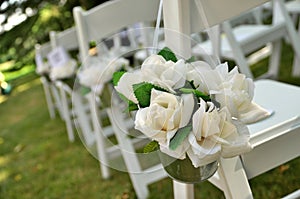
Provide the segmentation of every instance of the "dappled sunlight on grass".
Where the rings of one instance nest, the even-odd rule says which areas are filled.
[[[0,183],[4,181],[8,178],[9,174],[10,173],[6,170],[0,170]]]
[[[32,87],[41,83],[39,79],[36,79],[34,80],[19,86],[16,88],[14,90],[13,94],[16,94],[24,91],[27,90]]]
[[[35,79],[31,81],[21,85],[13,89],[13,91],[11,95],[14,96],[20,93],[29,89],[34,86],[41,84],[40,80],[39,79]],[[9,96],[5,95],[0,95],[0,104],[4,102],[9,99]]]
[[[8,163],[9,163],[10,160],[8,156],[0,156],[0,167],[6,165]]]

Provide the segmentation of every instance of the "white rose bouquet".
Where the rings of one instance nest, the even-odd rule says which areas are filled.
[[[145,148],[146,153],[158,148],[164,153],[177,159],[184,159],[189,157],[192,163],[195,168],[211,163],[222,157],[226,158],[236,156],[249,151],[251,147],[249,143],[249,133],[245,124],[253,122],[268,116],[268,112],[252,102],[254,91],[254,85],[252,80],[239,73],[236,66],[233,70],[229,71],[227,63],[218,65],[214,70],[205,62],[201,61],[192,62],[177,58],[168,48],[165,48],[156,55],[152,55],[145,60],[139,70],[128,72],[118,72],[114,73],[113,80],[115,87],[121,98],[127,102],[129,111],[137,111],[135,117],[135,128],[153,140]]]
[[[94,87],[98,85],[103,84],[111,80],[112,76],[115,71],[119,71],[122,67],[127,67],[129,64],[129,60],[128,60],[124,58],[118,58],[120,59],[112,60],[98,60],[93,63],[87,67],[79,71],[78,72],[78,76],[80,84],[87,87]]]
[[[54,81],[59,79],[63,79],[71,77],[75,74],[77,66],[77,62],[73,59],[68,60],[65,64],[61,66],[51,67],[50,72],[50,79]]]

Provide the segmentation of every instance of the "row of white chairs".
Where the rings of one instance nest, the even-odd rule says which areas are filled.
[[[167,176],[160,164],[151,167],[146,169],[142,168],[141,164],[138,157],[135,153],[136,140],[132,141],[122,130],[129,130],[133,125],[132,120],[124,122],[122,127],[116,124],[111,127],[103,127],[101,123],[101,117],[105,115],[100,113],[99,107],[101,99],[92,92],[83,97],[77,89],[73,89],[60,80],[54,82],[48,81],[44,83],[54,88],[55,92],[59,94],[57,98],[53,98],[54,104],[58,103],[58,105],[53,107],[58,107],[57,111],[62,111],[62,117],[66,123],[67,130],[70,142],[74,140],[74,124],[80,133],[83,142],[88,149],[95,144],[97,152],[91,151],[100,162],[101,175],[104,180],[110,178],[110,165],[109,161],[118,155],[123,157],[128,171],[130,175],[134,188],[139,198],[146,198],[148,194],[148,184]],[[53,49],[61,45],[67,50],[71,50],[75,47],[79,48],[80,55],[80,60],[82,60],[82,68],[87,67],[85,60],[88,56],[88,46],[90,41],[100,41],[105,39],[113,33],[122,29],[123,27],[112,30],[106,35],[97,34],[85,35],[80,31],[78,27],[87,27],[81,30],[93,30],[93,25],[86,18],[91,16],[80,8],[75,8],[74,13],[81,16],[84,23],[79,22],[75,16],[76,27],[59,33],[51,32],[50,38]],[[116,132],[116,136],[119,146],[107,146],[107,137]],[[117,35],[113,37],[114,44],[118,44],[113,48],[118,49],[119,44]],[[102,25],[99,23],[96,27],[101,27],[101,31],[106,24]],[[155,19],[156,14],[152,14],[151,21]],[[97,17],[105,19],[105,17],[97,15]],[[84,107],[88,104],[88,112]],[[112,122],[113,119],[110,113],[110,121]],[[90,12],[98,14],[103,12],[101,12]],[[74,33],[76,37],[81,38],[75,40]],[[144,1],[138,4],[140,5],[146,2]],[[106,23],[108,20],[102,20]],[[109,56],[108,53],[103,56]],[[54,93],[46,91],[45,93]],[[87,49],[86,51],[82,49]]]
[[[221,161],[220,167],[216,175],[209,180],[222,190],[227,198],[247,198],[252,197],[251,189],[249,185],[248,180],[283,163],[299,156],[299,147],[296,142],[299,138],[299,116],[299,107],[296,100],[300,97],[300,89],[297,87],[269,80],[261,80],[256,82],[256,92],[254,101],[275,111],[273,116],[259,123],[250,125],[251,139],[254,149],[253,151],[240,157]],[[147,185],[167,176],[160,164],[147,170],[143,170],[135,153],[134,144],[127,134],[132,124],[123,118],[118,105],[106,109],[112,127],[103,127],[100,122],[103,115],[99,110],[101,99],[92,92],[83,97],[78,90],[68,87],[64,82],[60,81],[53,83],[42,77],[46,97],[49,107],[57,107],[66,123],[70,141],[74,140],[73,119],[81,130],[85,144],[89,146],[95,142],[97,147],[97,154],[100,164],[103,179],[109,178],[109,159],[121,152],[138,198],[146,198],[148,194]],[[84,59],[88,57],[89,41],[94,40],[99,42],[136,23],[143,22],[155,21],[157,16],[159,0],[113,0],[86,11],[78,7],[74,9],[75,28],[57,34],[53,33],[51,37],[52,48],[62,45],[68,50],[71,43],[73,47],[78,47],[83,67],[89,67],[84,65]],[[280,14],[279,21],[271,25],[265,26],[260,25],[258,29],[254,29],[254,25],[250,27],[252,32],[246,25],[231,27],[229,20],[221,24],[228,41],[224,41],[224,36],[216,31],[216,35],[221,36],[221,44],[220,55],[235,60],[240,67],[240,70],[248,76],[253,77],[245,56],[264,43],[271,43],[274,49],[269,68],[269,74],[277,75],[278,70],[280,47],[280,39],[290,36],[290,40],[295,49],[296,54],[300,55],[298,43],[299,39],[283,4],[281,0],[274,0],[275,6],[273,16]],[[165,0],[164,5],[164,27],[181,31],[183,33],[191,33],[201,31],[197,28],[202,23],[195,2],[191,1],[191,8],[190,13],[192,21],[183,20],[188,26],[180,21],[174,24],[174,14],[170,11],[176,3]],[[250,3],[243,6],[231,5],[236,11],[231,10],[230,15],[220,15],[218,8],[212,1],[212,7],[204,7],[209,21],[211,14],[217,13],[221,16],[218,21],[210,22],[209,25],[221,22],[243,11],[255,7]],[[189,49],[182,47],[172,40],[171,36],[166,32],[166,44],[173,49],[198,54],[197,46]],[[191,193],[190,185],[183,185],[184,189],[179,190],[176,183],[174,183],[175,196],[179,198],[180,196],[189,197]],[[107,136],[116,135],[119,147],[106,147]],[[53,106],[48,98],[52,92],[54,98]],[[117,37],[113,37],[118,49],[120,45]],[[77,41],[70,41],[71,37],[75,33]],[[222,49],[231,50],[231,57]],[[266,157],[270,157],[265,161],[258,163],[258,161]],[[49,108],[49,114],[53,117],[53,109]],[[214,49],[219,49],[219,44],[213,44]],[[288,103],[279,103],[286,99],[290,99]],[[49,43],[41,46],[49,49]],[[284,150],[286,145],[293,148]],[[250,33],[258,34],[250,37]],[[212,46],[206,42],[206,47]],[[134,46],[133,51],[139,50]],[[114,54],[118,57],[123,54]],[[258,5],[259,0],[254,2]],[[192,27],[191,30],[185,27]],[[278,147],[279,143],[283,148]],[[180,5],[180,1],[175,1]],[[246,29],[247,36],[244,35]],[[45,51],[40,48],[40,52]],[[237,182],[241,186],[236,186]],[[183,14],[178,16],[187,16]]]

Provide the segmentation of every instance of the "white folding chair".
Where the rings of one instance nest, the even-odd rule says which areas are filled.
[[[62,117],[66,124],[66,125],[68,136],[69,141],[72,142],[75,140],[74,131],[73,127],[74,127],[73,119],[74,115],[73,111],[72,110],[71,98],[72,94],[72,88],[68,85],[62,81],[57,80],[53,83],[59,91],[60,95],[59,96],[59,100],[61,104],[61,107]],[[52,48],[53,49],[59,46],[60,46],[64,47],[67,51],[74,50],[78,49],[78,44],[76,32],[76,30],[74,27],[58,33],[54,31],[50,31],[50,40]]]
[[[248,179],[252,178],[294,158],[299,157],[300,151],[300,144],[299,146],[300,134],[299,119],[300,107],[297,102],[300,98],[300,88],[295,86],[277,82],[272,80],[260,80],[255,82],[256,90],[254,101],[266,108],[274,110],[274,114],[268,118],[255,124],[249,125],[250,135],[250,141],[253,147],[252,151],[239,157],[228,159],[221,159],[219,168],[216,174],[209,180],[220,189],[224,191],[226,198],[235,198],[244,199],[253,198]],[[207,20],[203,21],[194,0],[189,1],[173,0],[164,0],[164,23],[165,27],[186,35],[211,27],[254,7],[266,2],[265,0],[256,0],[252,1],[242,0],[229,0],[221,6],[217,0],[206,1],[196,0],[200,1]],[[166,31],[165,39],[168,46],[177,54],[183,55],[185,58],[189,58],[191,54],[191,44],[182,37]],[[193,198],[193,186],[176,182],[174,182],[174,190],[175,198]],[[274,1],[285,17],[285,23],[291,25],[292,23],[281,0]],[[178,17],[174,23],[174,16]]]
[[[139,22],[146,22],[155,21],[159,5],[159,0],[115,0],[113,1],[109,1],[85,12],[79,7],[74,8],[73,12],[77,30],[79,42],[81,59],[83,60],[88,57],[89,42],[93,40],[99,42],[107,38],[123,29]],[[113,129],[115,134],[124,160],[134,188],[139,199],[140,198],[146,198],[148,194],[148,190],[147,185],[165,177],[166,175],[161,165],[155,167],[149,170],[142,170],[139,162],[135,156],[134,146],[135,142],[131,140],[125,135],[123,130],[127,131],[134,123],[123,122],[122,113],[118,114],[118,118],[113,119],[110,109],[108,111]],[[101,118],[100,114],[92,114],[94,125],[98,127],[97,138],[98,142],[99,158],[106,166],[107,162],[110,157],[110,154],[104,153],[105,149],[104,142],[105,135],[98,135],[104,131],[99,124],[98,118]],[[90,103],[95,107],[95,97]],[[118,129],[121,127],[116,122],[122,124],[122,130]],[[150,170],[154,172],[153,174],[149,173]],[[118,112],[118,107],[114,107]],[[94,110],[90,110],[96,113]]]
[[[59,93],[52,81],[48,80],[50,79],[44,75],[40,77],[41,82],[43,86],[43,88],[45,95],[47,105],[49,113],[51,119],[55,118],[56,114],[56,112],[57,110],[61,118],[63,114],[61,110],[61,102],[59,97]],[[52,48],[50,43],[46,43],[42,45],[39,44],[35,45],[35,48],[36,56],[41,56],[42,60],[46,58],[48,53],[50,52]]]
[[[300,41],[290,23],[285,23],[284,19],[287,18],[281,12],[277,4],[274,3],[272,24],[263,24],[262,21],[258,15],[262,15],[258,12],[263,8],[258,8],[252,9],[251,13],[256,22],[255,24],[247,24],[243,23],[234,27],[232,22],[237,20],[240,21],[244,16],[239,15],[234,19],[228,20],[222,23],[220,26],[224,33],[220,35],[220,48],[219,52],[222,57],[226,59],[234,60],[240,68],[240,71],[247,75],[248,77],[253,78],[253,75],[250,69],[249,65],[253,59],[247,59],[248,54],[251,54],[260,49],[259,53],[256,53],[256,59],[258,59],[260,54],[261,58],[264,58],[270,54],[269,69],[262,77],[268,77],[277,78],[279,70],[281,47],[281,40],[287,36],[291,39],[291,43],[295,50],[295,55],[300,55],[300,47],[296,44]],[[201,55],[201,48],[206,49],[209,54],[213,53],[210,39],[193,47],[193,54],[197,55]]]

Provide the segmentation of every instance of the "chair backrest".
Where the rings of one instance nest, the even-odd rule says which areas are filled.
[[[35,50],[36,54],[39,54],[43,57],[41,58],[46,58],[48,54],[52,49],[52,47],[50,43],[51,42],[47,42],[47,43],[40,45],[41,44],[36,44],[35,46]]]
[[[255,0],[251,1],[243,0],[229,0],[224,3],[220,7],[220,2],[217,0],[212,0],[208,1],[202,0],[187,0],[183,1],[177,0],[164,0],[164,28],[172,30],[171,32],[167,31],[165,37],[167,47],[168,45],[175,53],[180,55],[186,58],[189,58],[191,54],[190,49],[191,49],[191,45],[187,38],[179,35],[178,32],[185,35],[189,35],[192,33],[199,32],[203,30],[218,24],[222,23],[224,21],[239,15],[243,13],[268,1],[269,0]],[[176,34],[173,33],[177,32]]]
[[[250,0],[252,1],[244,0],[227,0],[226,2],[222,3],[222,6],[220,6],[220,1],[216,0],[204,1],[206,0],[201,0],[201,2],[205,16],[206,16],[208,24],[211,27],[218,24],[222,23],[224,21],[237,16],[268,1],[270,0]],[[200,27],[202,29],[208,28],[204,26],[201,15],[197,9],[199,4],[196,4],[196,0],[190,0],[192,31],[190,32],[199,32]]]
[[[159,5],[159,0],[115,0],[106,2],[92,9],[87,11],[83,11],[81,7],[74,7],[73,13],[78,35],[80,50],[80,55],[82,60],[88,56],[89,42],[93,40],[94,41],[101,41],[105,38],[121,30],[122,29],[139,22],[156,21],[157,13]]]
[[[76,29],[77,28],[73,27],[60,32],[51,31],[50,34],[50,39],[52,48],[54,48],[58,46],[62,46],[67,50],[73,50],[78,49],[78,41],[77,36]]]

